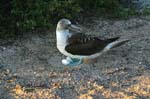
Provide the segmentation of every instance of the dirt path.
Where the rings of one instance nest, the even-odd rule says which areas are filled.
[[[39,99],[90,99],[103,99],[107,98],[114,99],[132,99],[136,98],[141,99],[150,99],[150,35],[150,16],[146,17],[138,18],[133,18],[126,20],[118,20],[94,19],[87,21],[91,23],[85,23],[85,27],[88,34],[92,34],[107,38],[111,37],[120,36],[125,39],[130,39],[131,41],[120,47],[116,48],[105,54],[100,57],[94,67],[90,64],[84,64],[80,66],[76,67],[66,67],[61,64],[61,59],[65,57],[59,53],[55,46],[55,33],[46,33],[45,35],[33,34],[29,34],[18,40],[13,43],[6,41],[0,42],[0,99]]]

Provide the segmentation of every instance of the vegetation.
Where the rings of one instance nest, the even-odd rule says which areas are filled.
[[[119,0],[95,0],[93,3],[93,0],[46,0],[3,0],[1,1],[0,2],[0,8],[1,6],[0,13],[0,20],[1,24],[0,29],[0,38],[4,38],[13,37],[24,32],[34,30],[38,28],[49,28],[53,25],[52,24],[56,22],[61,18],[78,19],[81,14],[83,15],[88,13],[91,12],[97,15],[105,15],[113,17],[127,17],[131,14],[134,14],[133,11],[126,9],[122,8],[119,2]]]

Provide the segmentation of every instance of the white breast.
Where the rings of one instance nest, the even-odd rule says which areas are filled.
[[[57,46],[61,46],[59,45],[64,46],[67,44],[67,40],[69,36],[69,30],[58,31],[57,29],[56,34],[57,42]]]
[[[70,36],[69,30],[65,30],[61,31],[63,30],[59,31],[57,29],[56,33],[57,43],[57,47],[60,52],[65,55],[68,56],[68,54],[65,50],[65,46],[67,45],[67,40]]]

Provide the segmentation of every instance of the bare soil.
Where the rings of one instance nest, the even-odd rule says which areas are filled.
[[[0,45],[0,99],[149,99],[150,97],[150,16],[146,16],[144,17],[140,17],[132,18],[125,20],[111,20],[100,18],[93,18],[89,19],[83,24],[87,34],[91,34],[99,36],[103,38],[109,38],[119,36],[123,39],[130,39],[130,41],[122,46],[113,49],[109,52],[104,54],[98,58],[98,62],[93,64],[84,64],[80,66],[74,67],[68,67],[61,64],[61,59],[66,57],[60,54],[56,48],[55,32],[37,33],[30,33],[26,34],[22,37],[14,41],[9,40],[5,41],[1,40]]]

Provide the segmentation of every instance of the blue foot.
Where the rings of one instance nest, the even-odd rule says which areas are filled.
[[[81,59],[79,59],[67,57],[67,58],[62,60],[62,64],[66,65],[67,66],[77,66],[82,64],[83,62],[83,60]]]

